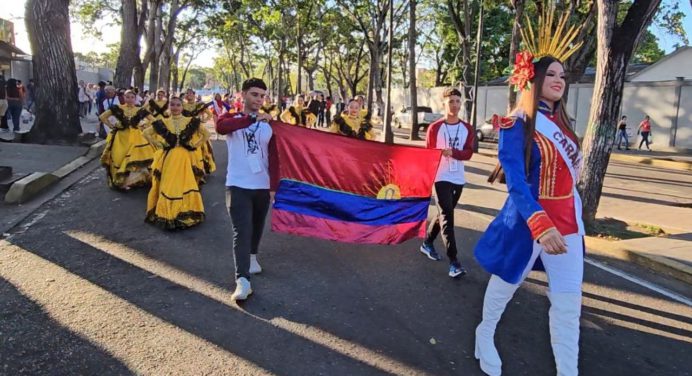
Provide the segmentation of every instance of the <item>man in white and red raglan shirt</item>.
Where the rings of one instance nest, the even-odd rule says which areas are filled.
[[[434,248],[433,242],[442,229],[442,238],[450,263],[448,275],[453,278],[459,277],[466,273],[457,257],[457,249],[454,231],[454,210],[460,198],[465,182],[464,161],[472,158],[475,136],[472,127],[458,118],[462,103],[461,91],[454,88],[447,88],[443,94],[443,99],[445,111],[445,117],[429,125],[427,132],[427,148],[443,150],[434,185],[438,214],[429,225],[426,238],[419,250],[432,260],[437,261],[441,259]]]
[[[260,78],[250,78],[242,84],[243,112],[227,113],[220,116],[216,123],[216,132],[225,136],[228,149],[228,162],[226,182],[226,203],[231,220],[234,234],[233,243],[233,250],[235,265],[236,288],[231,298],[235,300],[245,300],[251,294],[250,275],[260,273],[262,269],[257,260],[258,249],[270,203],[269,146],[273,133],[270,125],[271,115],[258,113],[266,95],[267,86]]]

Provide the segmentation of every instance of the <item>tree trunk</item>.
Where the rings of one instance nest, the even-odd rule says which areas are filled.
[[[509,59],[510,65],[514,63],[517,52],[518,52],[521,38],[520,30],[523,22],[524,4],[524,0],[512,0],[511,2],[515,12],[510,45]],[[517,93],[514,91],[514,87],[512,85],[508,85],[508,105],[507,112],[510,113],[516,104]]]
[[[139,48],[139,36],[137,32],[138,25],[137,0],[122,0],[121,15],[122,20],[121,33],[121,40],[119,52],[114,78],[114,85],[119,88],[128,87],[131,85],[134,68],[137,64]]]
[[[301,94],[302,76],[303,55],[300,28],[300,18],[298,17],[297,25],[298,31],[296,36],[297,56],[297,88],[296,92]]]
[[[154,29],[153,32],[153,45],[151,48],[150,62],[149,74],[150,72],[149,83],[149,90],[153,91],[157,90],[159,83],[159,75],[160,61],[162,50],[162,44],[161,35],[163,30],[161,11],[162,13],[162,3],[159,1],[155,8],[151,8],[151,13],[155,15],[155,21],[153,24]],[[139,88],[143,90],[143,87]]]
[[[409,28],[408,39],[409,71],[411,72],[409,82],[411,113],[411,120],[412,120],[410,136],[410,140],[418,140],[420,139],[418,135],[419,131],[418,117],[417,100],[416,64],[416,56],[415,52],[416,40],[416,0],[410,0],[409,5]]]
[[[172,77],[171,88],[174,92],[178,90],[179,72],[178,66],[179,64],[179,57],[180,51],[179,49],[174,53],[173,58],[173,60],[171,68],[171,75]]]
[[[180,90],[182,93],[185,83],[187,74],[194,58],[193,59],[193,55],[191,54],[184,70],[183,69],[183,73],[180,84]]]
[[[28,138],[33,142],[48,143],[76,143],[78,135],[82,132],[79,115],[77,94],[78,89],[74,58],[70,36],[69,0],[29,0],[26,4],[25,20],[33,54],[33,77],[36,83],[36,120]]]
[[[143,88],[145,79],[146,71],[146,65],[144,65],[138,55],[137,57],[134,69],[134,85],[128,85],[123,88],[128,88],[132,86],[140,88]]]
[[[167,91],[170,91],[171,73],[172,45],[166,46],[164,45],[161,57],[160,66],[159,80],[159,84],[157,88],[150,88],[150,90],[158,90],[158,87],[160,87]]]
[[[618,1],[610,0],[597,0],[598,13],[597,32],[597,59],[596,76],[587,131],[583,142],[584,156],[584,165],[578,187],[581,194],[583,205],[583,217],[587,228],[591,228],[595,219],[612,146],[612,140],[615,136],[617,120],[621,104],[627,66],[641,34],[648,27],[655,12],[660,4],[661,0],[638,0],[631,5],[621,25],[617,25]]]

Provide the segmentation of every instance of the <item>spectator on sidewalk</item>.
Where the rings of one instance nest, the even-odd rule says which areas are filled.
[[[472,127],[458,118],[462,103],[462,93],[454,87],[444,90],[443,99],[446,117],[432,123],[427,129],[427,148],[442,150],[442,155],[435,180],[434,187],[438,214],[431,222],[428,229],[426,238],[419,250],[431,260],[437,261],[441,259],[433,245],[435,239],[442,231],[442,238],[450,264],[449,263],[448,276],[454,278],[464,275],[466,272],[459,262],[457,255],[457,247],[454,230],[454,211],[462,193],[466,181],[463,161],[468,160],[472,157],[475,135]]]
[[[13,129],[14,132],[20,132],[20,120],[21,114],[23,107],[23,99],[19,88],[16,80],[11,78],[12,79],[7,80],[5,88],[6,90],[6,98],[8,105],[8,109],[6,114],[12,119]]]
[[[91,99],[88,94],[86,85],[84,81],[80,79],[78,89],[79,113],[80,118],[86,117],[89,106]]]
[[[0,74],[0,131],[4,132],[8,132],[7,115],[8,103],[6,97],[6,82],[4,76]]]
[[[329,126],[331,123],[331,111],[333,103],[332,98],[331,96],[327,96],[325,104],[325,108],[326,126]]]
[[[106,86],[104,89],[104,98],[100,105],[100,110],[99,116],[103,113],[111,108],[121,104],[116,91],[115,87],[111,86]],[[110,131],[110,127],[105,126],[101,121],[101,127],[99,130],[99,137],[105,138]],[[115,122],[115,118],[111,118],[111,123]]]
[[[618,124],[618,131],[617,146],[618,150],[621,150],[621,143],[624,138],[626,150],[630,150],[629,145],[628,138],[626,130],[627,126],[626,121],[627,123],[627,116],[623,116]]]
[[[225,136],[228,149],[228,168],[226,180],[226,202],[233,228],[233,251],[235,262],[236,289],[230,299],[237,300],[245,300],[252,292],[250,281],[250,275],[263,271],[257,260],[258,249],[264,227],[265,220],[270,204],[269,143],[273,135],[273,130],[269,123],[271,115],[259,113],[267,90],[266,84],[259,78],[250,78],[243,83],[242,88],[244,107],[242,112],[224,114],[216,124],[216,132]]]
[[[34,80],[30,78],[29,83],[26,87],[26,108],[28,111],[33,113],[33,107],[35,103],[35,87]]]
[[[643,121],[639,125],[637,133],[638,135],[641,134],[642,139],[639,145],[638,149],[641,150],[642,144],[646,143],[646,148],[647,146],[648,151],[651,151],[649,138],[651,131],[650,116],[646,115]]]

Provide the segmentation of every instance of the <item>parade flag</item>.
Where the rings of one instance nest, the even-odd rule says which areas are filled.
[[[441,154],[440,150],[398,145],[388,145],[377,142],[362,140],[276,122],[272,122],[274,137],[272,165],[272,185],[276,191],[272,214],[272,231],[352,243],[397,244],[417,236],[425,237],[425,226],[432,189]]]

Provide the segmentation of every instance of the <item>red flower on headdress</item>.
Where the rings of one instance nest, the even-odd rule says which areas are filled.
[[[530,87],[530,82],[535,76],[533,61],[533,56],[528,50],[517,53],[513,70],[509,80],[510,85],[514,85],[518,90],[523,91],[527,86]]]

